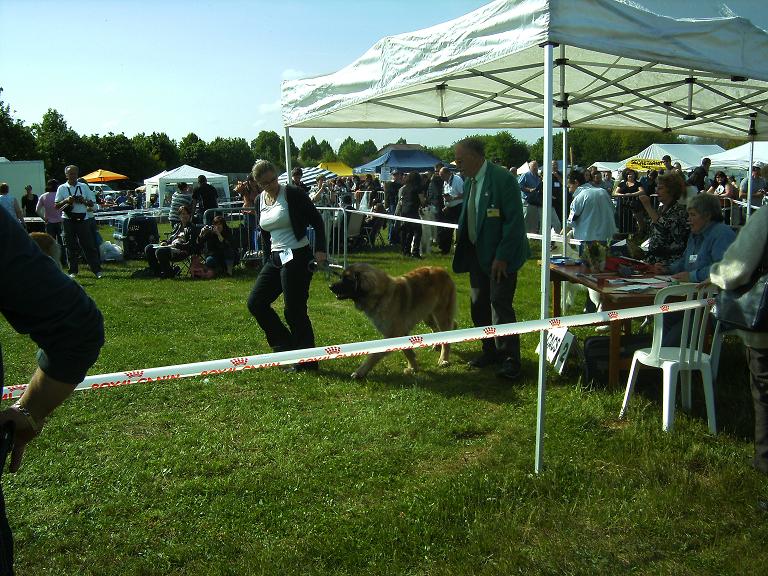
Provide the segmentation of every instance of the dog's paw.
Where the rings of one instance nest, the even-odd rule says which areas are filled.
[[[360,372],[361,371],[355,371],[350,375],[352,379],[359,380],[361,380],[365,378],[365,374]]]
[[[404,375],[410,375],[415,374],[416,371],[417,370],[409,366],[403,370]]]
[[[438,367],[446,367],[450,365],[450,362],[447,360],[441,360],[439,361],[438,362]]]

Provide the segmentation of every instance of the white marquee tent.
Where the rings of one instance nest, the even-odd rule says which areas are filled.
[[[736,168],[748,170],[750,166],[750,142],[738,147],[730,149],[718,154],[710,156],[713,168]],[[768,165],[768,142],[754,142],[754,163],[763,166]]]
[[[169,171],[164,171],[154,176],[144,180],[146,199],[148,203],[151,194],[157,193],[161,207],[164,205],[165,196],[173,193],[175,185],[179,182],[186,182],[192,186],[197,185],[197,179],[199,175],[204,175],[209,183],[217,189],[219,199],[229,199],[229,182],[227,176],[222,175],[197,168],[186,164]]]
[[[290,127],[544,128],[544,166],[551,165],[551,136],[556,113],[560,127],[630,128],[706,136],[768,139],[768,32],[768,17],[753,1],[729,0],[497,0],[462,17],[429,28],[382,39],[352,64],[327,76],[282,82],[282,114],[287,134]],[[539,396],[535,470],[542,468],[546,367],[543,355],[539,363]],[[549,314],[549,269],[541,266],[541,318]],[[544,201],[542,259],[549,261],[550,202]],[[551,175],[545,170],[544,188],[551,199]],[[540,333],[541,349],[545,349],[546,333]],[[567,129],[562,144],[567,151]]]
[[[717,145],[679,144],[652,144],[638,153],[620,162],[618,170],[622,170],[630,160],[637,158],[661,160],[664,155],[669,155],[673,163],[680,162],[682,169],[686,171],[693,169],[699,166],[703,157],[711,157],[716,154],[723,152],[724,150],[721,146]]]

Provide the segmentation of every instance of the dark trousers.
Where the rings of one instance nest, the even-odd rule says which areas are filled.
[[[77,273],[79,268],[79,258],[81,248],[92,272],[97,275],[101,270],[100,260],[98,250],[95,245],[92,224],[86,220],[76,220],[65,218],[63,221],[63,233],[65,246],[68,260],[70,273]]]
[[[156,275],[164,275],[169,276],[174,274],[170,262],[182,260],[187,257],[187,253],[174,248],[170,246],[164,246],[153,244],[145,246],[145,255],[147,259],[149,267],[154,271]]]
[[[248,309],[264,332],[268,343],[276,351],[292,350],[315,347],[315,342],[313,328],[308,315],[307,305],[312,274],[309,269],[309,263],[313,258],[312,249],[308,246],[293,251],[293,259],[283,265],[280,264],[278,253],[274,252],[265,258],[265,263],[258,276],[247,302]],[[284,296],[284,315],[287,327],[282,321],[271,305],[281,294]]]
[[[471,317],[475,326],[487,326],[493,324],[503,324],[516,322],[516,315],[513,302],[516,289],[517,273],[508,273],[506,278],[498,283],[481,269],[477,255],[473,254],[470,258],[471,265],[469,273],[470,278]],[[520,343],[519,335],[513,335],[481,340],[484,354],[498,355],[509,360],[517,367],[521,366]],[[470,250],[474,250],[470,245]]]
[[[416,255],[420,254],[420,247],[422,232],[422,228],[420,224],[409,222],[401,222],[400,232],[401,238],[401,247],[403,255],[408,255],[412,254]],[[418,218],[418,215],[407,217]]]
[[[53,223],[47,222],[45,228],[46,232],[53,237],[62,248],[61,253],[61,262],[62,266],[68,266],[67,260],[66,253],[62,232],[62,223]]]
[[[399,221],[391,220],[387,220],[388,230],[388,241],[390,245],[396,245],[399,243],[400,225]],[[396,205],[392,205],[387,209],[387,213],[391,215],[395,215]]]
[[[439,249],[442,254],[448,254],[450,251],[453,243],[454,229],[441,227],[438,230],[438,243]],[[458,223],[462,207],[462,204],[459,205],[443,209],[441,221],[456,224]]]
[[[3,492],[0,485],[0,576],[13,576],[13,542],[12,533],[7,519]],[[13,435],[9,428],[5,428],[0,433],[0,477],[5,469],[7,457],[10,453],[13,441]],[[1,369],[0,371],[0,383],[2,383]]]
[[[747,361],[751,376],[750,380],[755,416],[755,448],[754,465],[756,469],[768,475],[768,349],[757,349],[746,346]]]

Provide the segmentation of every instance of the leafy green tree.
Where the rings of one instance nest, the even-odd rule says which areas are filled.
[[[407,144],[407,142],[405,138],[402,137],[398,139],[395,144]]]
[[[432,155],[440,159],[446,165],[451,163],[454,159],[454,151],[453,146],[436,146],[432,147],[425,147],[425,150]]]
[[[320,160],[323,162],[332,162],[337,161],[337,156],[330,143],[326,140],[322,140],[319,144],[320,152]]]
[[[135,147],[144,153],[150,155],[157,169],[151,174],[153,175],[161,171],[176,168],[181,164],[177,143],[164,133],[153,132],[152,134],[146,135],[142,133],[135,135],[132,139]]]
[[[339,148],[338,157],[350,166],[355,167],[373,159],[378,149],[373,141],[369,139],[360,144],[351,137],[347,137],[342,143]]]
[[[486,157],[494,161],[498,160],[503,165],[508,167],[515,166],[519,166],[528,159],[529,152],[529,148],[527,144],[514,138],[508,131],[503,131],[497,134],[485,136],[486,144]]]
[[[321,161],[322,157],[322,151],[314,136],[312,136],[301,145],[299,156],[300,160],[306,165],[315,165]]]
[[[37,155],[44,161],[48,177],[63,178],[64,168],[70,164],[75,164],[80,167],[94,165],[97,151],[88,142],[84,142],[78,134],[70,128],[62,115],[54,109],[49,109],[44,115],[41,122],[33,125],[32,130],[35,139]]]
[[[290,137],[290,146],[291,162],[293,167],[302,165],[299,159],[299,150],[296,146],[294,142],[292,137]],[[280,137],[280,160],[279,165],[281,169],[285,169],[286,164],[285,161],[285,141],[284,137]]]
[[[198,168],[209,169],[208,164],[207,148],[206,143],[195,134],[191,132],[180,140],[179,147],[179,153],[181,162]]]
[[[22,121],[12,117],[10,106],[5,104],[0,99],[0,150],[4,156],[10,160],[26,160],[35,159],[36,153],[35,140],[31,129],[25,126]],[[2,92],[2,88],[0,88],[0,96]]]
[[[251,150],[246,140],[242,138],[223,138],[217,137],[207,145],[207,159],[210,165],[210,169],[216,172],[248,172],[251,168],[253,164],[253,158]]]
[[[275,131],[261,131],[250,143],[251,152],[255,160],[261,159],[269,161],[276,165],[280,164],[280,160],[282,156],[281,138]]]

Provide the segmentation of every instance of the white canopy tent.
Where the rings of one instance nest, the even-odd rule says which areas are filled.
[[[681,144],[660,144],[654,143],[638,153],[627,158],[619,163],[619,170],[623,170],[629,161],[636,158],[661,160],[664,155],[670,155],[672,163],[680,162],[681,166],[684,171],[691,170],[699,166],[703,157],[710,157],[715,154],[725,151],[721,146],[717,145]]]
[[[186,164],[169,171],[164,171],[154,176],[144,180],[146,199],[148,203],[151,194],[157,194],[159,205],[163,206],[166,195],[173,193],[175,185],[180,182],[185,182],[192,186],[197,185],[197,179],[199,175],[204,175],[209,183],[217,190],[219,200],[229,198],[229,182],[227,176],[207,171]]]
[[[712,167],[719,168],[737,168],[747,170],[750,168],[750,152],[751,144],[747,143],[738,147],[730,149],[718,154],[709,156],[712,162]],[[768,142],[754,142],[754,164],[762,166],[768,165]]]
[[[282,109],[287,141],[289,127],[544,128],[544,166],[549,166],[555,108],[559,109],[559,126],[565,129],[562,148],[567,151],[567,128],[574,126],[672,131],[691,135],[768,139],[768,84],[766,16],[751,3],[740,0],[623,0],[497,0],[465,16],[423,30],[384,38],[348,67],[327,76],[282,82]],[[538,472],[542,465],[546,378],[546,360],[542,354],[539,361],[539,393],[535,467]],[[544,201],[542,259],[547,262],[550,256],[551,173],[544,170],[544,187],[549,201]],[[541,266],[541,318],[549,316],[549,268]],[[540,333],[541,350],[545,349],[546,333]]]

